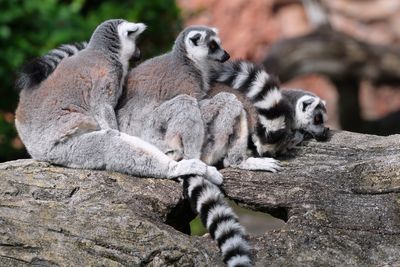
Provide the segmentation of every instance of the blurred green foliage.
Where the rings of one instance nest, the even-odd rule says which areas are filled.
[[[201,236],[207,233],[207,230],[203,225],[199,216],[195,216],[197,217],[190,222],[191,235],[196,235]]]
[[[18,93],[14,88],[15,74],[22,64],[33,58],[41,55],[63,43],[76,42],[88,40],[95,27],[103,21],[112,18],[121,18],[135,22],[143,22],[148,25],[148,30],[144,33],[139,44],[144,59],[170,49],[182,23],[179,18],[179,11],[173,0],[129,0],[125,1],[109,0],[43,0],[39,1],[19,0],[0,0],[0,132],[0,162],[28,156],[24,150],[15,145],[16,132],[14,128],[11,115],[15,110],[18,99]]]

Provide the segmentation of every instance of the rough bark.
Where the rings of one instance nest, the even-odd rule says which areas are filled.
[[[174,222],[175,228],[185,228],[192,215],[182,203],[180,184],[172,181],[138,178],[111,172],[67,169],[29,160],[0,163],[0,266],[146,266],[223,266],[215,243],[208,237],[192,237],[176,230],[165,222]],[[229,169],[223,170],[225,176],[224,189],[229,197],[252,209],[271,213],[287,221],[282,229],[269,231],[262,235],[251,236],[257,266],[394,266],[400,262],[400,135],[381,137],[343,132],[335,132],[329,142],[324,143],[310,142],[296,149],[286,158],[282,159],[284,170],[277,174]]]
[[[400,261],[400,135],[394,135],[386,138],[369,135],[363,135],[347,132],[336,132],[328,143],[310,142],[306,145],[293,151],[293,155],[284,161],[285,170],[277,174],[228,170],[224,172],[226,177],[225,187],[228,195],[249,207],[277,214],[288,221],[283,229],[270,232],[254,238],[257,251],[257,261],[270,266],[396,266]]]
[[[137,178],[112,172],[68,169],[30,160],[19,160],[0,164],[0,266],[145,266],[163,266],[167,265],[184,266],[211,266],[217,264],[218,255],[212,242],[204,242],[203,238],[192,238],[177,231],[164,223],[174,208],[180,201],[182,193],[179,184],[173,181]]]

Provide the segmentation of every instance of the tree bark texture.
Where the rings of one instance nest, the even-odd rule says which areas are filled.
[[[188,223],[193,217],[182,197],[181,185],[174,181],[140,178],[112,172],[62,168],[45,163],[30,160],[0,163],[0,266],[223,266],[216,244],[208,237],[194,237],[184,233]],[[397,266],[400,262],[400,135],[382,137],[344,132],[333,132],[329,142],[322,143],[311,141],[295,149],[285,158],[281,158],[284,169],[278,173],[255,172],[232,169],[221,170],[225,177],[223,188],[228,197],[251,209],[270,213],[285,220],[286,224],[280,229],[249,237],[257,266]]]

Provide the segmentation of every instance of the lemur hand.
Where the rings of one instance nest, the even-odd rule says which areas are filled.
[[[257,170],[273,172],[274,173],[279,171],[283,169],[280,165],[279,161],[272,158],[265,157],[263,158],[256,158],[250,157],[243,162],[239,165],[238,166],[239,169],[250,170]]]
[[[202,176],[207,179],[214,184],[219,185],[223,183],[223,177],[221,173],[214,167],[206,165],[205,163],[198,159],[189,159],[187,160],[182,160],[178,162],[172,161],[170,168],[168,178],[174,178],[182,176],[191,175],[198,175]]]

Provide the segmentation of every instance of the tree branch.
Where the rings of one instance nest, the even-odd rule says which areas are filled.
[[[30,264],[41,262],[50,265],[130,265],[223,266],[216,244],[208,237],[191,237],[164,223],[175,216],[175,223],[182,219],[180,223],[183,230],[191,218],[180,217],[175,209],[183,213],[181,184],[168,180],[138,178],[111,172],[69,169],[29,160],[0,163],[0,265],[17,266],[23,262]],[[230,198],[251,209],[271,213],[287,221],[283,228],[250,238],[257,266],[359,266],[394,265],[400,261],[400,140],[399,136],[382,137],[335,131],[329,142],[321,143],[312,141],[296,149],[282,161],[285,170],[278,173],[255,172],[230,169],[222,170],[225,176],[224,189]]]

